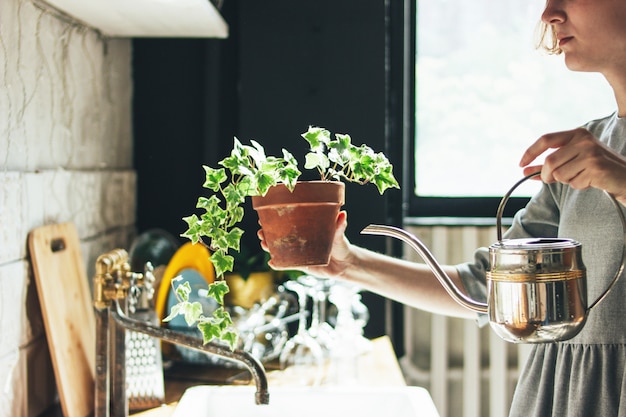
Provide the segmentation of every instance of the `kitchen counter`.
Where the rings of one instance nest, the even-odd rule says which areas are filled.
[[[372,340],[372,350],[358,357],[357,384],[361,386],[383,386],[392,387],[405,386],[406,384],[389,338],[385,336]],[[176,406],[176,402],[188,387],[199,384],[197,382],[185,381],[166,378],[165,384],[167,404],[157,408],[133,414],[133,417],[171,417]],[[270,394],[272,387],[283,386],[289,386],[293,384],[291,373],[279,370],[269,370],[267,374]],[[326,386],[332,385],[332,382],[325,382]],[[329,379],[328,370],[327,374],[325,379]]]

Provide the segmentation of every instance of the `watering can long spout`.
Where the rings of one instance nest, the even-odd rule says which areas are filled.
[[[362,234],[379,235],[397,238],[403,241],[409,245],[422,257],[451,297],[462,306],[479,313],[487,313],[488,307],[486,303],[478,302],[470,298],[465,294],[454,284],[452,280],[443,270],[432,254],[424,244],[416,237],[412,234],[400,228],[383,225],[369,225],[361,231]]]

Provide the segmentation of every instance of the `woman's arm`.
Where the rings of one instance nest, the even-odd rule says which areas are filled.
[[[349,265],[338,278],[349,281],[378,294],[410,306],[434,313],[465,318],[476,319],[476,313],[463,307],[453,300],[433,273],[428,266],[395,258],[370,251],[351,244],[352,260]],[[465,291],[455,267],[451,266],[443,266],[444,270],[462,292]]]
[[[347,216],[345,212],[341,212],[338,217],[335,237],[329,265],[303,268],[302,271],[323,278],[335,278],[353,283],[367,290],[410,306],[435,313],[459,317],[475,319],[477,314],[461,306],[450,297],[440,282],[426,265],[405,261],[371,251],[354,245],[349,242],[344,233],[347,226]],[[455,267],[445,265],[444,269],[456,285],[465,292],[459,276]],[[263,248],[267,250],[261,229],[258,234]]]

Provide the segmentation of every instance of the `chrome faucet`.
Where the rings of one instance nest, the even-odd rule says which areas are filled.
[[[256,387],[255,400],[256,404],[269,404],[268,384],[264,366],[250,353],[239,349],[231,350],[228,346],[210,342],[206,344],[199,338],[131,318],[125,312],[123,305],[133,305],[136,301],[135,297],[140,287],[148,292],[153,292],[152,284],[155,280],[149,269],[144,273],[131,272],[127,252],[122,249],[116,249],[97,258],[94,280],[94,305],[96,316],[96,369],[95,392],[95,417],[128,417],[128,401],[126,394],[125,331],[129,330],[145,334],[152,337],[240,362],[248,368],[255,382]]]

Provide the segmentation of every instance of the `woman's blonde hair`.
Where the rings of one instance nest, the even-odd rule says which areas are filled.
[[[554,25],[548,24],[544,22],[540,22],[538,26],[537,35],[536,45],[538,49],[540,48],[545,50],[550,54],[558,55],[563,52],[558,45],[558,41],[555,30]]]

